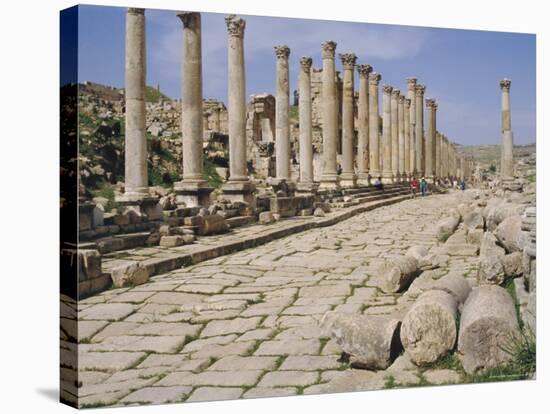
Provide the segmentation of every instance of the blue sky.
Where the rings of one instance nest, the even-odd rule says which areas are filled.
[[[420,82],[427,85],[426,97],[434,97],[438,103],[438,129],[456,142],[467,145],[500,143],[500,95],[499,80],[505,77],[512,79],[511,97],[512,121],[515,143],[522,144],[535,142],[536,51],[534,35],[510,33],[448,29],[252,16],[243,16],[247,22],[245,37],[246,88],[248,95],[265,92],[274,93],[275,83],[275,62],[274,45],[286,44],[291,48],[290,63],[291,90],[296,89],[300,56],[312,56],[315,67],[321,67],[320,43],[325,40],[337,41],[337,53],[354,52],[358,57],[357,63],[370,63],[382,76],[382,82],[406,91],[406,77],[416,76]],[[120,87],[124,87],[124,37],[126,8],[91,6],[79,6],[79,82],[90,81]],[[153,85],[160,84],[161,91],[174,98],[180,97],[180,75],[182,40],[182,24],[172,11],[147,9],[146,14],[147,52],[147,83]],[[204,96],[220,99],[227,103],[227,33],[222,14],[202,13]],[[337,59],[337,70],[341,70],[341,62]]]

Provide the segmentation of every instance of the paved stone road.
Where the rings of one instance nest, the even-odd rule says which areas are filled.
[[[406,201],[359,215],[331,227],[307,231],[254,248],[154,277],[149,283],[133,288],[111,290],[82,301],[79,306],[79,339],[80,401],[83,406],[121,405],[243,398],[382,388],[390,375],[397,384],[457,382],[461,377],[453,370],[433,370],[420,374],[403,355],[386,371],[373,372],[351,369],[339,361],[341,349],[319,333],[318,322],[327,310],[368,314],[401,313],[412,303],[413,295],[385,295],[368,281],[373,269],[382,258],[404,253],[411,245],[422,244],[431,247],[435,245],[434,224],[450,206],[456,206],[458,194]],[[427,279],[437,278],[449,272],[456,272],[473,280],[477,264],[476,256],[451,256],[448,266],[424,273],[418,281],[419,290]]]

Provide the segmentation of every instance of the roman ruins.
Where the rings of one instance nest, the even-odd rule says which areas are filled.
[[[63,296],[62,352],[70,361],[75,343],[80,343],[78,365],[62,366],[62,397],[85,407],[319,393],[462,382],[512,362],[503,336],[534,330],[536,294],[536,233],[535,184],[527,179],[534,168],[534,158],[513,147],[509,79],[501,80],[502,108],[500,171],[484,166],[438,127],[445,125],[436,110],[445,111],[444,99],[424,98],[426,86],[413,77],[380,86],[382,75],[352,51],[337,54],[336,41],[319,39],[320,61],[301,55],[296,71],[292,71],[291,45],[269,45],[274,71],[273,94],[257,93],[246,100],[245,47],[245,19],[232,14],[224,18],[227,31],[227,103],[204,98],[201,13],[175,12],[182,40],[181,99],[146,103],[145,9],[128,8],[126,15],[125,90],[121,93],[88,83],[80,89],[100,98],[85,101],[88,106],[105,107],[124,118],[124,174],[112,208],[100,197],[89,197],[80,206],[79,249],[64,253],[78,270],[78,297]],[[147,157],[154,146],[168,145],[179,167],[173,189],[148,184],[148,173],[161,161]],[[220,182],[216,189],[205,177],[208,157],[219,160]],[[412,192],[411,181],[427,180],[426,197]],[[79,321],[77,334],[63,326],[76,314]],[[294,73],[298,84],[291,103],[290,87]],[[452,368],[436,368],[440,360]]]

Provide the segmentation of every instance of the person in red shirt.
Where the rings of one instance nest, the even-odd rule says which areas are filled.
[[[419,184],[417,178],[415,177],[414,176],[410,183],[410,186],[413,199],[414,198],[418,189]]]

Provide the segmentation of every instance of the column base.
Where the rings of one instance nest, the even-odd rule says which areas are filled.
[[[319,188],[319,189],[336,190],[340,190],[339,177],[336,173],[333,174],[324,174],[321,176]]]
[[[356,177],[354,173],[352,172],[343,172],[340,176],[340,178],[339,183],[341,188],[352,188],[356,186]]]
[[[175,183],[174,188],[176,195],[176,203],[179,205],[184,205],[187,207],[208,207],[210,204],[210,194],[213,190],[206,180],[183,180]]]
[[[382,172],[382,177],[381,182],[384,184],[393,184],[394,182],[394,178],[392,173],[390,172],[384,172],[383,174]]]
[[[252,209],[256,210],[256,198],[254,194],[256,188],[254,184],[249,181],[234,181],[230,179],[221,188],[223,196],[228,200],[232,202],[243,202],[248,204]]]
[[[355,183],[359,186],[367,186],[371,185],[370,180],[370,175],[367,173],[359,173],[357,177],[357,182]]]
[[[296,192],[302,195],[306,195],[310,194],[314,195],[319,187],[319,183],[309,182],[298,182],[296,185]]]
[[[158,197],[147,194],[140,194],[136,197],[136,193],[125,193],[121,196],[116,198],[115,201],[119,204],[125,207],[125,212],[130,210],[136,213],[146,221],[156,221],[163,220],[164,217],[162,208],[158,202]]]

